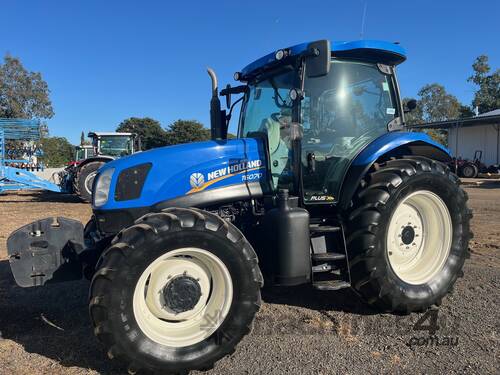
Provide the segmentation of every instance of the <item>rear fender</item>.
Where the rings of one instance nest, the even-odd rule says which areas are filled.
[[[447,163],[452,160],[449,151],[442,145],[434,141],[427,135],[423,133],[403,132],[392,132],[385,134],[366,146],[356,157],[352,162],[345,175],[342,185],[339,203],[339,208],[344,211],[349,207],[352,199],[362,179],[375,162],[393,157],[398,157],[407,155],[422,156],[435,160]]]

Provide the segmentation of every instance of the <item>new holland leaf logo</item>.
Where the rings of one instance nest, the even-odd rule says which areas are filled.
[[[204,183],[205,182],[203,174],[199,173],[192,173],[190,177],[190,184],[192,188],[197,188],[201,187]]]

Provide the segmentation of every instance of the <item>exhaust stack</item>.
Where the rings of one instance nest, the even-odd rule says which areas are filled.
[[[212,87],[212,95],[210,103],[210,112],[211,132],[211,136],[212,140],[226,139],[227,137],[226,119],[225,112],[221,110],[221,104],[218,95],[218,82],[216,74],[214,70],[210,68],[207,68],[207,71],[211,79]]]

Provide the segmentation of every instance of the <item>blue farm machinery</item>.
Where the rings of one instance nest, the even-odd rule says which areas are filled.
[[[12,119],[6,119],[0,118],[0,193],[7,191],[17,190],[40,189],[48,190],[56,192],[61,192],[60,186],[39,177],[31,171],[43,169],[43,163],[39,160],[43,153],[40,147],[40,140],[45,129],[44,125],[38,120]]]
[[[140,142],[134,133],[101,132],[90,132],[89,136],[92,141],[91,145],[77,147],[76,160],[68,165],[65,169],[55,174],[52,181],[45,180],[32,172],[41,170],[45,167],[41,161],[44,152],[40,147],[40,141],[47,128],[38,120],[12,119],[0,119],[0,192],[37,189],[76,194],[85,202],[90,202],[93,181],[98,169],[104,164],[117,158],[135,153],[140,149]]]

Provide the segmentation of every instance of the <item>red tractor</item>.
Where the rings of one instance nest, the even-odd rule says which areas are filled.
[[[455,171],[458,176],[466,178],[475,178],[481,173],[487,173],[489,170],[487,166],[482,162],[482,150],[476,150],[474,154],[474,159],[471,161],[467,159],[455,158],[449,163],[450,168]]]

